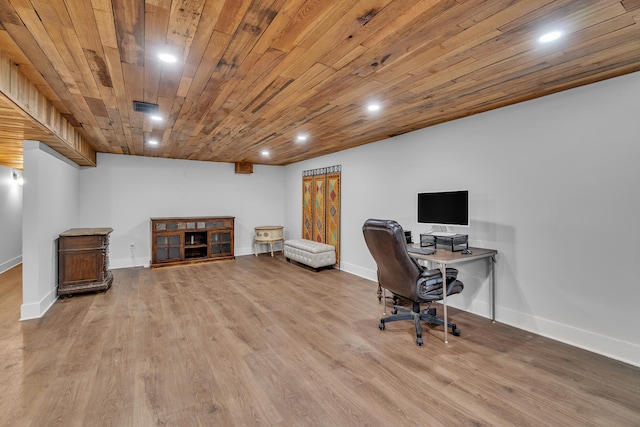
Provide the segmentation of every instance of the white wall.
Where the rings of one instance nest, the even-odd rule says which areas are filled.
[[[233,164],[104,154],[98,154],[96,168],[83,168],[80,173],[80,227],[110,227],[114,229],[110,237],[110,262],[112,268],[150,265],[150,217],[199,216],[235,216],[235,238],[234,247],[236,256],[253,253],[253,241],[254,227],[261,225],[282,225],[284,221],[284,167],[254,165],[254,174],[235,174]]]
[[[469,234],[472,245],[498,249],[496,320],[640,366],[640,337],[637,326],[640,297],[638,290],[640,191],[638,120],[640,109],[640,72],[469,117],[286,167],[285,178],[285,227],[300,236],[301,206],[301,171],[338,164],[342,165],[341,269],[375,280],[375,265],[362,239],[361,226],[368,217],[396,219],[416,237],[426,227],[416,223],[416,193],[431,190],[470,189],[470,229],[450,229]],[[452,305],[489,317],[488,266],[481,261],[460,266],[460,279],[466,284],[464,292],[448,301]]]
[[[24,193],[22,242],[23,252],[23,303],[21,307],[21,320],[41,317],[56,300],[57,272],[57,240],[60,233],[66,230],[77,226],[79,207],[78,191],[79,183],[79,167],[43,144],[33,141],[24,141]]]
[[[23,188],[16,183],[13,178],[14,169],[9,168],[4,166],[0,166],[0,274],[19,264],[22,262],[22,224]]]

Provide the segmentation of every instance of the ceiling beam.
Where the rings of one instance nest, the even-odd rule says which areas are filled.
[[[0,130],[6,127],[10,127],[12,132],[21,131],[24,139],[33,139],[42,142],[80,166],[96,166],[96,152],[94,148],[67,120],[39,90],[20,71],[18,66],[13,62],[0,50],[0,104],[14,107],[15,115],[8,114],[3,115]]]

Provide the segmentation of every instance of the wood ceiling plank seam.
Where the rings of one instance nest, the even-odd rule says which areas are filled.
[[[305,90],[305,86],[312,85],[312,81],[316,79],[322,81],[321,74],[329,68],[323,64],[316,63],[309,68],[306,73],[305,73],[298,78],[293,80],[292,84],[288,86],[286,91],[283,91],[276,95],[271,101],[272,105],[276,106],[281,104],[284,102],[290,103],[292,99],[296,99],[295,103],[298,104],[301,98],[301,94],[306,92],[310,95],[314,95],[310,91]],[[336,74],[334,70],[328,71],[331,75]]]
[[[374,80],[364,81],[357,86],[357,90],[353,91],[341,91],[344,93],[337,93],[331,101],[331,103],[338,106],[348,104],[357,103],[361,105],[365,105],[372,99],[380,99],[384,97],[377,95],[384,93],[387,89],[387,87],[381,83]]]
[[[625,9],[629,12],[631,12],[636,10],[640,10],[640,0],[622,0],[621,3]]]
[[[311,34],[316,33],[313,37],[316,40],[323,36],[324,29],[335,22],[334,15],[344,15],[348,9],[353,6],[348,2],[339,2],[339,3],[320,0],[310,0],[305,2],[296,12],[293,16],[291,21],[281,33],[279,37],[271,43],[271,47],[287,52],[297,46],[305,48],[308,47],[309,40],[304,43],[305,39]],[[337,8],[339,12],[335,12]]]
[[[159,104],[166,107],[166,111],[169,111],[168,116],[165,121],[165,128],[163,132],[163,142],[165,137],[168,137],[176,128],[178,124],[179,112],[181,111],[186,99],[185,97],[176,96],[176,97],[169,98],[159,97]]]
[[[345,55],[338,57],[338,55],[333,55],[336,59],[330,65],[334,70],[341,70],[358,59],[363,57],[367,53],[369,49],[360,44],[352,47]],[[329,65],[330,61],[328,61],[326,57],[319,59],[319,63],[325,64]],[[381,59],[376,58],[374,61],[379,63],[384,62],[387,58]]]
[[[185,143],[193,136],[194,130],[198,127],[199,123],[192,121],[184,121],[180,127],[180,132],[172,131],[170,139],[166,141],[169,152],[173,155],[178,155],[183,148]]]
[[[91,4],[98,34],[99,39],[96,43],[95,50],[97,52],[106,50],[104,48],[118,49],[117,31],[115,25],[115,18],[113,12],[112,4],[111,0],[91,0]],[[81,4],[85,4],[85,0],[78,0]]]
[[[144,66],[144,30],[145,32],[144,10],[145,2],[137,0],[113,0],[112,4],[115,23],[115,28],[118,39],[118,47],[120,54],[120,60],[125,63],[134,64]]]
[[[277,78],[289,78],[281,73],[305,53],[302,49],[296,49],[287,53],[274,49],[270,49],[259,57],[259,59],[255,66],[251,67],[249,71],[250,81],[242,92],[247,94],[243,97],[248,100],[258,98]],[[248,108],[240,106],[241,111]],[[238,89],[242,89],[239,85]]]
[[[186,97],[187,94],[193,81],[193,79],[192,78],[183,76],[180,81],[176,94],[177,97]]]
[[[235,1],[225,1],[223,9],[221,10],[216,24],[215,31],[223,33],[232,36],[235,34],[247,11],[252,4],[252,0],[239,0]]]
[[[216,70],[222,74],[222,78],[228,79],[232,79],[248,57],[263,31],[264,31],[265,21],[272,19],[271,15],[267,13],[259,14],[254,12],[253,4],[247,11],[235,34],[231,39],[224,52]]]
[[[210,71],[216,67],[223,55],[227,44],[231,41],[231,36],[221,33],[214,32],[210,40],[204,55],[203,60],[194,76],[185,100],[181,107],[180,111],[177,113],[178,117],[188,117],[196,104],[198,98],[203,92],[209,81],[213,79],[215,75]],[[179,126],[176,131],[180,131]]]
[[[237,115],[242,115],[243,100],[233,98],[231,94],[236,93],[238,87],[242,87],[247,84],[251,85],[251,80],[243,81],[244,75],[234,76],[233,80],[227,82],[220,87],[217,80],[212,80],[206,85],[210,88],[207,92],[216,93],[223,93],[226,95],[216,96],[214,102],[208,105],[202,105],[201,109],[205,112],[205,116],[199,121],[208,121],[211,113],[215,114],[216,111],[224,105],[231,110],[233,110],[230,116]],[[254,68],[255,63],[261,56],[251,53],[246,57],[248,58],[245,62],[245,67],[250,70]],[[281,53],[273,51],[272,54],[277,57]],[[268,53],[267,58],[273,57]]]
[[[75,70],[72,74],[76,83],[77,88],[82,95],[97,98],[99,95],[99,90],[93,72],[85,55],[85,51],[80,44],[75,30],[71,29],[58,28],[58,29],[51,28],[49,33],[56,36],[51,38],[57,40],[58,46],[63,45],[64,49],[60,48],[59,52],[64,59],[69,65],[71,70]],[[59,29],[59,32],[54,31]]]
[[[259,109],[266,104],[275,96],[287,89],[287,88],[295,80],[283,76],[279,76],[274,79],[260,79],[255,77],[251,79],[254,82],[271,82],[267,85],[259,84],[254,85],[254,89],[261,89],[261,91],[255,94],[251,91],[249,96],[246,96],[242,106],[241,106],[240,111],[245,112],[250,111],[254,113]],[[249,91],[242,91],[246,93]]]
[[[482,79],[492,76],[496,77],[496,73],[495,69],[501,67],[505,63],[505,59],[492,61],[494,63],[485,67],[483,63],[482,69],[472,73],[474,79]],[[536,58],[542,58],[546,56],[541,56],[547,51],[539,48],[528,53],[529,58],[523,58],[529,60],[539,60]],[[509,57],[508,67],[517,66],[517,62],[523,62],[521,61],[514,60],[515,57]],[[573,33],[573,38],[578,37],[582,33],[583,35],[585,30],[580,30]],[[582,55],[584,51],[584,46],[580,46],[572,49],[576,49],[576,51],[580,51]],[[475,56],[480,57],[485,56],[480,53],[475,54]],[[552,57],[557,55],[552,52]],[[565,49],[564,54],[568,53]],[[624,17],[620,17],[622,20]]]
[[[496,25],[495,21],[496,15],[491,16],[484,20],[479,22],[472,26],[460,26],[459,22],[469,9],[458,7],[445,9],[442,13],[431,18],[432,25],[440,27],[445,26],[449,31],[439,33],[437,37],[431,38],[428,43],[420,42],[425,38],[418,32],[414,33],[403,39],[401,43],[408,43],[409,46],[399,43],[395,50],[407,52],[401,55],[394,55],[387,52],[390,57],[383,66],[372,71],[379,75],[390,68],[396,73],[415,74],[420,70],[426,68],[425,63],[447,58],[447,57],[460,54],[472,47],[502,33],[495,29]]]
[[[108,110],[110,119],[113,124],[114,129],[118,130],[119,137],[115,140],[109,141],[116,150],[121,150],[117,147],[127,146],[131,143],[130,134],[127,127],[128,125],[128,113],[125,112],[126,116],[127,117],[123,117],[123,104],[126,109],[126,98],[124,101],[118,97],[116,109],[112,110]]]
[[[113,90],[116,106],[115,110],[107,108],[115,129],[122,129],[122,134],[124,139],[120,138],[113,142],[117,143],[116,150],[124,144],[125,146],[129,138],[124,125],[129,119],[129,105],[127,104],[126,91],[119,49],[105,46],[104,50],[106,62],[113,86]]]
[[[466,30],[471,27],[490,18],[497,13],[507,7],[512,3],[511,0],[493,0],[484,2],[481,7],[477,7],[477,12],[474,11],[467,14],[465,19],[461,20],[457,25]]]
[[[424,26],[432,28],[436,28],[432,23],[433,18],[441,15],[447,10],[458,5],[456,0],[425,0],[417,2],[413,2],[409,10],[405,13],[398,16],[384,29],[364,40],[359,43],[370,49],[383,44],[393,45],[410,35],[417,31],[420,27]]]
[[[234,116],[229,108],[225,108],[224,104],[218,104],[221,106],[215,109],[211,109],[207,116],[207,120],[200,122],[205,124],[202,129],[201,133],[211,138],[218,136],[221,132],[225,132],[228,127],[230,122],[234,120],[236,116]],[[233,89],[227,89],[230,93]],[[221,96],[222,99],[225,96]]]
[[[298,12],[301,7],[305,4],[306,0],[278,0],[273,3],[271,7],[272,9],[277,10],[277,14],[260,37],[253,49],[254,52],[260,54],[264,53],[269,49],[274,49],[281,50],[273,46],[273,43],[283,34],[294,15]]]
[[[66,6],[64,0],[29,0],[33,8],[42,22],[46,24],[50,24],[59,27],[64,27],[68,28],[72,25],[69,17],[66,13]]]
[[[160,86],[160,82],[162,77],[162,68],[159,64],[156,66],[151,66],[146,62],[143,71],[142,91],[141,98],[133,99],[136,101],[142,100],[142,101],[154,104],[158,104],[158,100],[161,91]],[[177,87],[175,92],[164,87],[162,91],[165,95],[167,92],[174,94],[178,91]],[[159,108],[158,112],[161,116],[165,116],[168,112]],[[166,95],[163,97],[167,98]]]
[[[556,86],[560,81],[565,84],[572,80],[562,74],[563,69],[568,68],[573,69],[574,66],[579,66],[580,72],[576,72],[575,75],[580,80],[591,75],[607,72],[619,66],[625,66],[640,60],[640,39],[628,42],[635,48],[637,53],[633,54],[631,49],[626,46],[620,45],[603,51],[596,61],[589,61],[585,63],[583,58],[574,58],[573,60],[564,62],[558,66],[558,71],[554,70],[554,76],[561,76],[556,77],[551,80],[544,79],[544,74],[540,79],[545,86],[547,85]],[[640,63],[638,67],[640,70]]]
[[[587,55],[616,46],[619,43],[624,43],[628,40],[640,39],[640,26],[635,23],[628,15],[622,15],[617,17],[581,30],[572,34],[572,43],[567,47],[562,49],[568,59],[577,56],[583,56]]]
[[[169,27],[171,16],[170,4],[150,4],[146,3],[144,18],[145,22],[144,41],[144,50],[145,54],[142,87],[142,93],[131,99],[152,103],[157,103],[159,97],[167,98],[172,96],[173,76],[176,72],[166,74],[164,80],[165,64],[161,62],[158,56],[161,52],[167,52],[175,55],[178,59],[178,64],[166,64],[166,68],[177,67],[183,62],[184,55],[182,47],[168,42]],[[145,118],[142,131],[147,134],[151,131],[147,128],[154,126]],[[157,111],[166,121],[169,109],[161,110]]]
[[[602,8],[596,13],[583,14],[581,18],[572,20],[571,31],[572,34],[577,32],[574,28],[578,28],[578,31],[585,29],[592,26],[598,25],[621,16],[627,16],[631,22],[633,20],[631,15],[627,13],[620,3],[618,3]]]
[[[50,35],[34,9],[24,6],[15,8],[26,29],[33,34],[44,54],[52,65],[56,72],[71,94],[75,94],[79,93],[74,79],[64,60],[61,56],[54,41],[52,40]]]
[[[353,33],[353,28],[359,28],[368,24],[373,17],[392,0],[381,0],[377,1],[365,0],[361,0],[354,4],[347,2],[343,3],[343,6],[334,8],[331,13],[326,16],[322,25],[322,31],[307,31],[298,45],[312,52],[320,50],[325,53],[316,60],[330,66],[335,62],[332,58],[331,52],[338,41],[344,42],[349,40],[349,35]],[[340,57],[340,47],[336,51],[336,56]],[[322,59],[329,59],[326,63]]]
[[[183,77],[194,78],[199,66],[205,57],[207,51],[210,47],[211,40],[215,33],[215,28],[222,9],[224,5],[224,2],[212,0],[208,0],[204,4],[200,21],[195,34],[186,60],[183,67]],[[231,36],[226,35],[228,39]]]
[[[102,19],[105,16],[102,10],[94,8],[95,0],[91,1],[83,0],[64,0],[64,10],[70,23],[64,27],[68,29],[72,29],[79,37],[79,43],[83,50],[89,50],[95,52],[99,55],[101,53],[103,44],[101,39],[100,30],[103,25],[109,28],[113,26],[113,21],[110,23],[98,19],[98,17]],[[109,4],[109,11],[111,10]]]
[[[550,1],[542,0],[535,3],[531,2],[531,6],[523,10],[519,13],[515,10],[512,14],[512,18],[500,27],[498,29],[506,33],[513,31],[518,28],[522,29],[527,32],[545,31],[560,23],[570,22],[570,17],[576,14],[581,14],[584,9],[584,3],[570,0],[558,0]],[[600,6],[605,7],[605,3],[612,4],[620,0],[596,0]],[[517,5],[510,9],[517,10]]]
[[[131,141],[133,148],[132,154],[139,153],[136,149],[136,146],[134,138],[136,129],[142,128],[145,117],[145,114],[140,112],[134,112],[132,108],[132,104],[134,100],[139,100],[143,98],[144,76],[144,68],[134,64],[122,63],[122,68],[125,88],[127,88],[126,95],[126,107],[130,112],[128,116],[128,128],[130,129]]]
[[[280,140],[275,142],[278,147],[290,145],[295,137],[295,133],[299,131],[301,127],[305,125],[311,117],[308,119],[300,119],[301,115],[307,110],[303,108],[295,108],[284,112],[277,120],[270,120],[267,118],[256,120],[252,125],[247,127],[246,132],[252,132],[253,128],[259,125],[260,134],[279,134]],[[304,128],[305,131],[310,132],[311,128]],[[247,150],[252,142],[247,142]],[[259,134],[255,139],[260,140]],[[314,134],[314,142],[316,136]]]
[[[183,59],[188,58],[191,46],[201,19],[205,1],[200,1],[194,2],[191,0],[173,0],[171,4],[170,18],[166,38],[167,44],[182,51],[179,57]]]
[[[453,78],[459,78],[463,75],[467,74],[470,78],[478,80],[474,77],[476,73],[503,61],[516,58],[520,55],[524,55],[528,52],[527,48],[531,46],[531,42],[525,41],[520,43],[504,43],[509,46],[501,49],[493,49],[494,55],[484,55],[473,52],[468,53],[473,54],[472,58],[473,69],[469,69],[463,73],[459,73]],[[452,80],[445,77],[445,73],[440,73],[430,77],[425,82],[417,86],[413,86],[409,90],[415,93],[421,93],[448,80]],[[464,65],[469,64],[465,61]],[[458,69],[461,67],[455,67]],[[419,75],[417,78],[420,79]]]
[[[376,9],[371,9],[367,12],[373,17],[364,19],[361,17],[352,20],[345,36],[341,39],[334,42],[334,48],[318,61],[339,70],[359,56],[354,50],[359,51],[360,55],[374,46],[368,45],[364,45],[366,41],[374,37],[381,32],[385,32],[386,24],[391,21],[397,24],[399,21],[395,19],[398,15],[404,14],[411,5],[409,2],[395,1],[379,4]],[[422,3],[433,3],[431,2],[419,2]],[[367,62],[371,62],[370,58]]]
[[[22,20],[20,18],[13,4],[9,1],[0,2],[0,21],[3,25],[6,24],[10,24],[18,26],[23,26]]]
[[[144,24],[144,60],[145,66],[152,64],[155,66],[158,61],[158,54],[165,51],[174,55],[178,58],[178,63],[182,63],[186,57],[181,50],[179,45],[174,46],[168,42],[169,24],[171,17],[169,8],[149,3],[145,3]]]
[[[95,147],[96,152],[102,152],[109,153],[111,150],[111,145],[108,141],[116,140],[115,136],[109,136],[114,134],[111,128],[107,123],[102,123],[109,121],[110,123],[110,118],[106,117],[107,118],[98,119],[98,127],[92,127],[83,125],[83,129],[87,135],[89,135],[91,141]]]

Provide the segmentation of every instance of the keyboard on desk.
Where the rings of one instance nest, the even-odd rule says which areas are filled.
[[[419,247],[407,246],[407,251],[413,253],[425,255],[430,255],[435,253],[435,250],[427,248]]]

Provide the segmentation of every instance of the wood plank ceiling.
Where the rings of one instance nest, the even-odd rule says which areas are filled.
[[[557,0],[352,0],[0,0],[0,49],[98,152],[213,161],[285,165],[503,106],[640,70],[640,0]],[[132,110],[133,100],[158,104],[162,121],[155,122],[146,114]],[[550,29],[562,31],[561,39],[543,46],[537,39]],[[164,63],[157,58],[163,50],[178,56],[175,64]],[[0,137],[14,126],[2,115]],[[374,100],[383,107],[373,115],[364,107]],[[302,143],[295,139],[303,133],[308,139]],[[160,142],[155,147],[147,143],[153,138]]]

